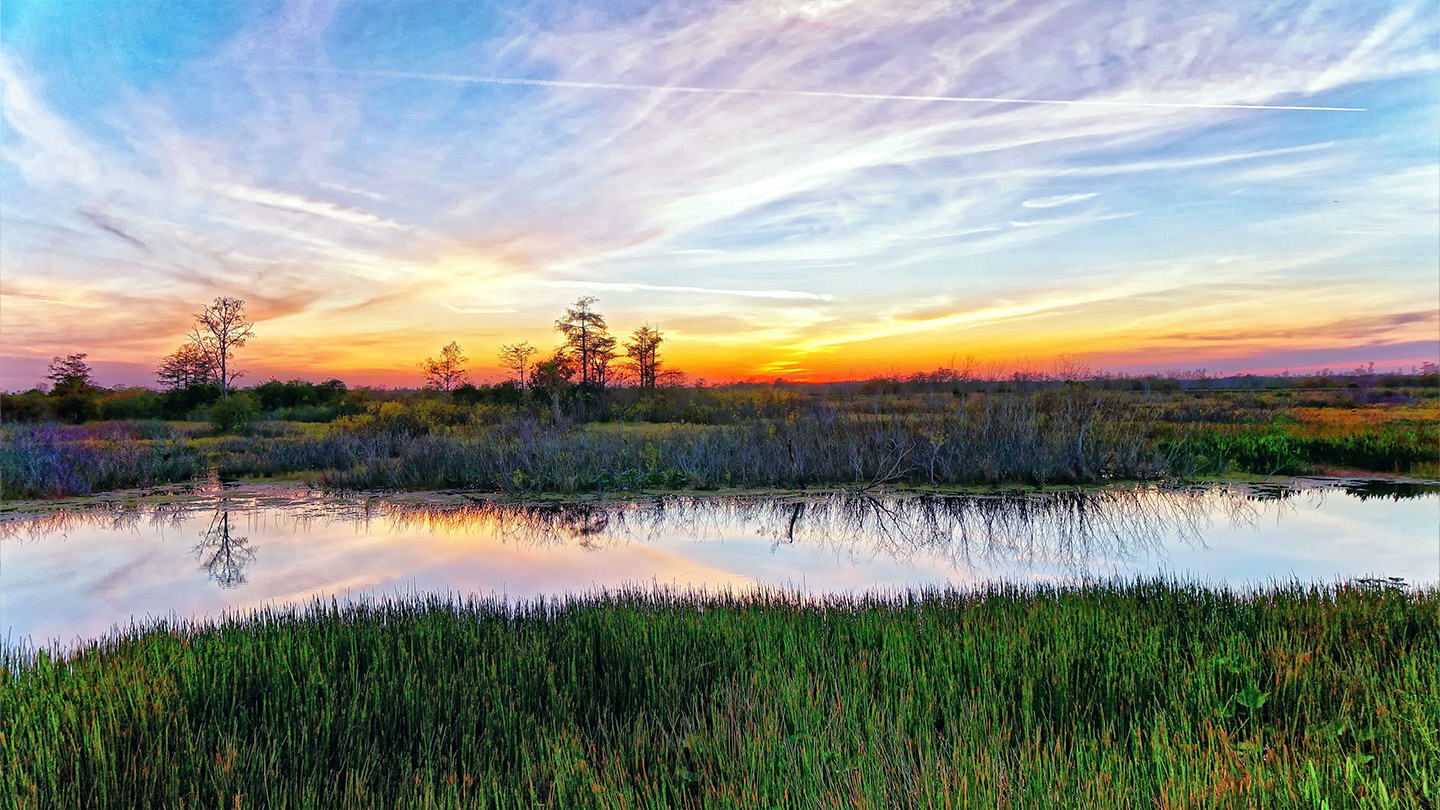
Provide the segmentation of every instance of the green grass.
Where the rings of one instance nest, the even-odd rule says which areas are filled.
[[[1440,462],[1440,421],[1396,420],[1351,426],[1278,420],[1262,425],[1204,425],[1181,439],[1162,442],[1166,454],[1202,474],[1235,471],[1266,475],[1294,475],[1326,470],[1357,470],[1388,473],[1434,475]]]
[[[1440,796],[1440,591],[1288,586],[1245,594],[1181,584],[1137,583],[1056,590],[993,586],[989,590],[801,600],[791,594],[703,597],[662,593],[620,593],[506,607],[489,601],[415,600],[235,616],[215,626],[139,628],[71,654],[6,652],[0,674],[0,807],[1228,807],[1433,808]]]

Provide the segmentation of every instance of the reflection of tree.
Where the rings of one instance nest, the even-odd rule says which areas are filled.
[[[201,535],[201,541],[193,550],[201,564],[211,578],[223,588],[234,588],[246,582],[245,568],[255,559],[255,553],[247,537],[239,537],[231,535],[229,511],[217,510],[209,526]]]
[[[221,492],[163,503],[100,503],[79,509],[71,505],[36,512],[0,514],[0,542],[23,542],[90,526],[142,535],[184,525],[200,515],[212,517],[193,553],[212,579],[226,589],[244,584],[255,553],[248,538],[231,536],[231,514],[282,521],[295,533],[315,524],[381,524],[381,531],[421,528],[450,535],[487,537],[527,546],[574,546],[591,549],[674,539],[722,539],[741,531],[769,538],[775,548],[793,545],[819,548],[859,563],[874,559],[905,560],[922,556],[947,560],[956,570],[989,568],[1060,570],[1078,577],[1098,575],[1129,560],[1164,559],[1176,545],[1202,545],[1210,525],[1256,526],[1332,497],[1436,497],[1434,487],[1304,479],[1285,483],[1176,488],[1140,485],[1057,492],[1004,491],[959,495],[834,492],[780,496],[660,496],[620,502],[510,502],[469,495],[460,503],[366,498],[339,498],[301,491],[279,500],[266,490],[238,494]]]
[[[578,544],[586,549],[653,540],[666,536],[721,537],[737,528],[752,530],[780,545],[798,544],[822,548],[860,562],[877,557],[903,561],[920,555],[947,558],[956,569],[995,564],[1028,567],[1056,564],[1081,576],[1092,574],[1097,565],[1166,554],[1169,544],[1202,542],[1205,529],[1216,517],[1238,524],[1255,522],[1264,503],[1242,488],[1202,488],[1176,491],[1148,485],[1072,492],[983,494],[944,496],[837,493],[783,497],[665,497],[637,502],[544,504],[497,502],[477,498],[467,505],[400,504],[384,507],[393,526],[419,525],[484,534],[527,545]]]

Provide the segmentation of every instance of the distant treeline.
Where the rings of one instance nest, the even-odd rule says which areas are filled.
[[[719,423],[786,413],[796,404],[811,399],[991,393],[1027,393],[1071,389],[1164,394],[1185,391],[1289,391],[1299,398],[1292,405],[1360,405],[1440,392],[1440,375],[1430,362],[1414,373],[1355,371],[1339,374],[1296,376],[1235,375],[1211,378],[1195,372],[1142,375],[1093,375],[1081,379],[1050,374],[1015,374],[992,378],[969,376],[951,369],[852,381],[817,383],[783,381],[658,386],[654,388],[613,387],[597,392],[576,384],[555,391],[510,380],[495,384],[462,384],[450,390],[350,387],[339,378],[318,382],[272,379],[248,388],[232,389],[234,396],[223,402],[219,384],[196,384],[164,391],[143,387],[57,386],[18,393],[0,393],[0,419],[10,422],[148,420],[212,422],[220,429],[232,430],[257,421],[331,422],[341,417],[376,413],[385,402],[443,411],[447,405],[479,410],[472,418],[484,422],[488,410],[531,411],[542,417],[555,414],[584,421],[677,421]]]
[[[242,299],[220,297],[195,315],[195,325],[180,348],[160,361],[155,376],[161,387],[99,387],[83,352],[53,358],[47,377],[52,386],[19,393],[0,393],[0,421],[84,423],[89,421],[150,420],[210,422],[217,432],[247,432],[256,421],[332,422],[345,417],[380,417],[387,402],[423,409],[423,421],[443,426],[494,423],[502,416],[532,416],[554,422],[632,421],[718,423],[788,414],[801,401],[924,395],[1029,394],[1059,391],[1170,393],[1191,390],[1338,390],[1346,395],[1316,404],[1345,406],[1395,400],[1399,389],[1418,389],[1427,397],[1440,390],[1440,364],[1427,361],[1410,373],[1377,371],[1374,362],[1347,372],[1301,376],[1213,375],[1205,367],[1135,376],[1096,371],[1080,357],[1058,354],[1047,372],[1026,359],[1004,366],[965,356],[933,371],[829,383],[788,382],[780,378],[710,386],[702,379],[687,385],[685,373],[665,365],[660,348],[666,337],[646,323],[622,339],[613,335],[593,296],[581,296],[553,325],[563,340],[547,358],[527,342],[502,345],[496,357],[513,377],[497,384],[471,383],[462,346],[453,341],[419,364],[426,382],[422,389],[353,388],[335,377],[319,383],[271,379],[247,389],[233,385],[244,372],[235,365],[235,351],[255,336]],[[758,390],[774,402],[757,410],[753,405]]]

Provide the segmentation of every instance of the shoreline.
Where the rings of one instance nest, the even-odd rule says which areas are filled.
[[[501,505],[577,505],[608,507],[672,498],[694,499],[761,498],[792,500],[840,495],[905,498],[914,497],[977,497],[1041,495],[1149,488],[1165,491],[1234,487],[1295,490],[1358,487],[1373,484],[1416,487],[1440,493],[1440,480],[1399,474],[1357,472],[1344,475],[1267,476],[1236,474],[1187,480],[1121,480],[1089,484],[1040,485],[1026,484],[849,487],[841,485],[802,488],[742,487],[711,489],[668,489],[660,488],[580,494],[539,493],[516,496],[500,492],[459,489],[419,490],[344,490],[295,481],[278,481],[274,479],[206,480],[109,491],[91,495],[56,498],[0,501],[0,523],[58,512],[102,509],[212,504],[216,500],[246,499],[261,507],[276,508],[330,502],[376,501],[396,505],[458,507],[479,502]]]

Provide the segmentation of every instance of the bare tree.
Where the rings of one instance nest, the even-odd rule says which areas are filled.
[[[661,364],[658,353],[658,346],[664,339],[658,329],[651,329],[648,324],[633,331],[630,339],[624,345],[626,355],[629,359],[628,365],[635,377],[638,386],[643,389],[654,389],[657,384]]]
[[[464,365],[470,358],[463,356],[459,343],[453,342],[442,348],[440,359],[427,358],[421,365],[426,377],[426,387],[447,392],[466,382],[468,375]]]
[[[203,354],[209,367],[217,371],[216,379],[220,386],[222,398],[228,398],[229,385],[245,373],[240,370],[231,370],[229,364],[235,349],[243,347],[249,338],[253,337],[253,324],[245,320],[245,300],[229,297],[217,297],[212,305],[206,307],[195,318],[196,323],[189,336],[192,345]]]
[[[1028,392],[1032,390],[1035,382],[1041,379],[1041,374],[1032,360],[1027,356],[1013,361],[1011,377],[1015,386],[1015,390],[1022,392]]]
[[[975,379],[979,366],[979,362],[973,355],[967,354],[957,363],[953,355],[950,364],[955,376],[956,381],[963,384],[967,384]]]
[[[598,299],[592,296],[583,296],[576,300],[575,306],[567,309],[564,317],[556,321],[554,328],[564,336],[564,348],[573,358],[581,374],[581,385],[588,387],[597,382],[593,376],[597,368],[596,358],[597,340],[603,346],[604,338],[608,338],[608,328],[603,316],[593,310],[592,306]],[[611,338],[609,349],[613,358],[614,342]],[[609,360],[603,364],[607,370]]]
[[[178,348],[175,352],[162,359],[156,370],[156,378],[167,390],[179,390],[194,385],[204,385],[215,381],[218,375],[218,370],[212,367],[206,353],[193,343],[186,343]]]
[[[502,345],[498,354],[502,367],[515,371],[519,386],[524,389],[526,383],[526,371],[529,366],[529,358],[538,351],[525,340],[518,343]]]
[[[1081,358],[1070,354],[1062,353],[1056,355],[1053,366],[1053,378],[1058,381],[1071,382],[1082,382],[1088,380],[1092,375],[1091,365]]]

